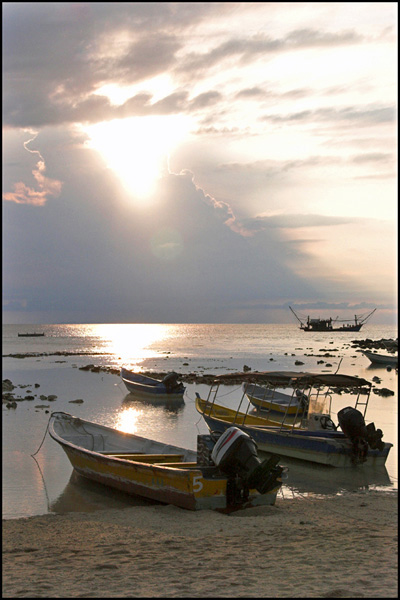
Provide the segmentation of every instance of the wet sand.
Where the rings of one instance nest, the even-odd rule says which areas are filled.
[[[339,597],[344,598],[367,597],[398,597],[397,493],[366,490],[323,499],[298,497],[294,499],[278,498],[275,506],[259,507],[227,515],[209,511],[191,512],[171,506],[129,507],[123,509],[61,515],[50,514],[28,518],[3,521],[3,597],[179,597],[282,597]]]

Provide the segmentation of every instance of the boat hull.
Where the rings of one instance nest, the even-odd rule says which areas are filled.
[[[80,451],[63,446],[72,466],[78,474],[91,480],[124,492],[130,495],[135,495],[191,510],[211,509],[222,510],[226,508],[226,478],[213,482],[205,487],[201,470],[183,471],[179,469],[136,464],[121,460],[108,459],[103,456]],[[198,485],[202,485],[202,494],[194,492]]]
[[[362,351],[365,356],[369,359],[371,363],[380,365],[385,366],[392,366],[398,364],[398,356],[390,355],[384,355],[367,351]]]
[[[143,398],[147,398],[163,402],[168,399],[168,401],[178,400],[182,400],[185,389],[183,385],[180,385],[178,391],[170,391],[163,382],[138,374],[133,373],[125,369],[121,369],[121,377],[128,391],[137,396]]]
[[[303,414],[307,408],[307,403],[299,401],[296,396],[292,396],[285,394],[266,388],[252,384],[242,384],[242,389],[246,395],[250,403],[257,409],[261,411],[266,411],[272,415],[277,415],[281,416],[286,415],[294,416]]]
[[[144,453],[125,458],[122,457],[131,443],[137,453],[137,440],[143,440],[148,447],[150,441],[153,449],[164,451],[166,445],[128,434],[124,434],[100,425],[95,429],[89,427],[95,424],[60,413],[53,413],[49,425],[49,435],[61,445],[75,471],[81,476],[132,495],[136,495],[149,499],[191,510],[201,510],[208,509],[224,512],[229,512],[254,506],[274,504],[281,481],[269,492],[261,494],[255,490],[249,490],[249,496],[243,503],[232,505],[227,502],[228,478],[214,466],[202,466],[197,464],[197,452],[168,445],[168,452],[165,456],[154,459],[155,455],[151,455]],[[124,449],[120,456],[106,454],[108,448],[116,448],[118,440],[118,432],[122,439],[120,447]],[[105,448],[105,450],[91,450],[65,439],[61,436],[66,435],[72,440],[83,439],[80,443]],[[75,430],[79,435],[73,435],[71,423],[76,423]],[[84,435],[85,429],[89,431],[89,435]],[[153,460],[162,460],[158,464]]]
[[[310,332],[331,332],[329,333],[336,332],[357,332],[361,330],[362,324],[358,325],[353,325],[345,327],[339,327],[335,328],[331,327],[327,327],[309,326],[305,325],[300,327],[303,331]]]
[[[18,333],[18,337],[41,337],[45,336],[45,333]]]
[[[265,415],[240,412],[218,404],[209,402],[197,396],[195,402],[196,409],[201,414],[205,413],[225,421],[231,425],[237,426],[237,423],[245,423],[252,426],[261,426],[270,425],[274,426],[281,425],[283,419],[277,415]],[[292,427],[288,418],[287,422],[282,426],[287,427]]]
[[[354,467],[351,450],[352,446],[350,441],[340,432],[318,432],[317,436],[315,432],[300,430],[296,431],[292,430],[279,431],[279,427],[271,427],[251,426],[236,423],[235,426],[240,428],[254,439],[260,451],[274,453],[284,456],[334,467]],[[362,464],[370,466],[380,466],[385,464],[388,455],[392,444],[386,442],[383,451],[368,449],[367,461]],[[210,431],[224,431],[233,424],[203,413],[203,417]]]

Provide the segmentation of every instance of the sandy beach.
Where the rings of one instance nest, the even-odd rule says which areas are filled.
[[[209,511],[191,512],[171,506],[130,507],[125,509],[58,515],[51,514],[15,520],[3,520],[3,597],[325,597],[398,597],[397,510],[397,493],[365,491],[322,499],[301,497],[293,499],[278,498],[275,506],[259,507],[227,515]]]

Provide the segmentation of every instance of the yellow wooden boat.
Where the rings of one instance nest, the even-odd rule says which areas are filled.
[[[257,414],[243,412],[226,407],[203,399],[196,393],[195,407],[200,414],[205,414],[214,418],[220,419],[235,426],[239,426],[243,424],[254,426],[276,426],[289,428],[293,428],[293,419],[286,418],[284,423],[282,423],[284,415],[280,419],[279,415],[269,416],[261,416]]]
[[[290,394],[280,392],[275,389],[257,385],[251,382],[242,382],[242,389],[250,402],[256,409],[273,413],[278,413],[282,416],[287,415],[295,416],[304,414],[308,406],[308,397],[300,390],[295,390]]]
[[[227,512],[254,506],[274,504],[281,484],[282,467],[276,465],[279,459],[276,455],[267,462],[258,460],[255,442],[246,434],[235,447],[231,446],[232,464],[228,464],[226,456],[216,462],[211,458],[220,441],[212,435],[198,435],[197,452],[119,431],[112,428],[84,420],[63,412],[53,412],[50,418],[48,428],[50,436],[63,448],[76,472],[87,478],[128,493],[193,510],[210,509]],[[241,462],[240,452],[246,445],[249,441],[252,466],[250,471],[245,460]],[[232,426],[232,436],[243,436],[243,432]],[[227,443],[222,450],[230,447]]]

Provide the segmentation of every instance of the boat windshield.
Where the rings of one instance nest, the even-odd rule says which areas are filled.
[[[330,394],[324,394],[310,394],[309,398],[309,402],[308,415],[317,414],[330,414],[331,410],[331,403],[332,399]]]

